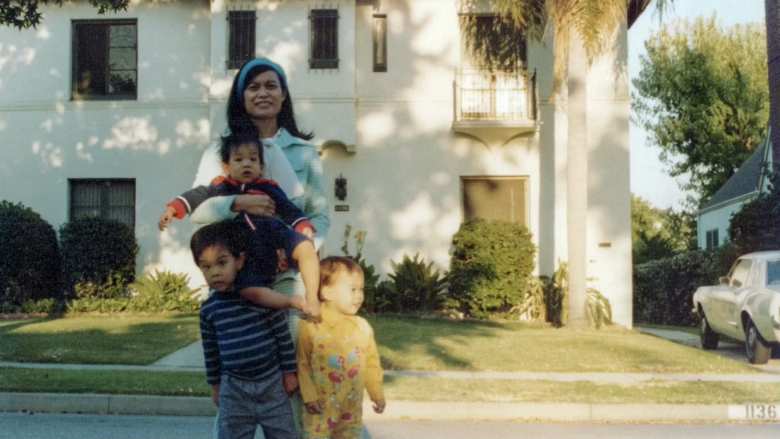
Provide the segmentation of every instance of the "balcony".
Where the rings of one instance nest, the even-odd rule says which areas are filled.
[[[475,137],[489,145],[498,141],[504,144],[518,135],[535,132],[536,125],[535,73],[529,75],[525,72],[502,72],[474,69],[459,69],[456,74],[454,85],[454,117],[453,128],[455,132]]]

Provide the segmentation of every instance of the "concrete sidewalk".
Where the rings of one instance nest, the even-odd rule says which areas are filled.
[[[780,423],[780,416],[759,418],[754,405],[648,404],[598,404],[530,402],[526,403],[478,402],[441,402],[389,401],[385,413],[377,416],[372,409],[367,398],[364,402],[364,419],[402,420],[478,420],[584,422],[765,422]],[[75,413],[137,415],[197,416],[212,416],[217,412],[209,397],[178,397],[86,394],[0,393],[0,411],[19,412]],[[767,404],[762,404],[762,413],[769,412]],[[773,414],[780,408],[780,402],[774,405]]]
[[[461,420],[578,421],[622,421],[714,421],[721,422],[744,421],[767,421],[780,422],[780,394],[772,412],[777,414],[773,419],[751,419],[758,411],[750,409],[751,405],[651,404],[623,404],[471,402],[437,402],[391,401],[381,419]],[[195,416],[212,415],[216,412],[209,397],[173,397],[142,395],[62,394],[30,393],[0,393],[0,411],[49,412],[142,415],[182,415]],[[475,380],[535,380],[630,385],[649,381],[771,383],[780,383],[780,370],[769,369],[750,374],[705,374],[618,373],[491,372],[439,371],[385,371],[386,376]],[[203,372],[201,343],[196,342],[149,365],[97,365],[0,362],[0,367],[82,370],[128,370],[154,372]],[[646,328],[640,328],[645,332],[682,344],[697,345],[699,338],[686,332]],[[366,419],[377,417],[367,405],[364,411]]]

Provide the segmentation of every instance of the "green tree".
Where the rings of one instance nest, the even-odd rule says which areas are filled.
[[[24,29],[37,26],[44,17],[38,8],[42,5],[54,5],[61,6],[64,0],[2,0],[0,3],[0,25],[7,25],[15,27],[18,29]],[[98,13],[103,14],[110,11],[114,12],[127,9],[130,0],[89,0],[90,4],[98,9]]]
[[[696,247],[696,229],[694,216],[688,212],[669,209],[660,209],[653,206],[647,201],[637,196],[632,196],[631,202],[632,208],[632,243],[633,263],[637,265],[652,260],[669,257]]]
[[[696,192],[701,200],[709,198],[728,180],[761,142],[766,134],[769,114],[769,92],[767,83],[766,40],[764,26],[757,24],[722,27],[718,25],[715,17],[686,20],[665,26],[645,43],[647,54],[642,57],[640,74],[634,82],[637,92],[633,97],[633,106],[636,118],[649,134],[649,140],[661,149],[661,160],[666,163],[672,176],[689,175],[691,180],[684,187]]]

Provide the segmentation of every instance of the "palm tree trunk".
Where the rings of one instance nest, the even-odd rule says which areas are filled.
[[[768,66],[768,77],[770,100],[770,135],[772,143],[772,155],[773,171],[777,173],[780,168],[780,128],[780,4],[780,0],[765,0],[765,13],[767,44]]]
[[[587,84],[588,62],[581,36],[572,28],[569,38],[567,90],[568,143],[567,148],[567,235],[569,274],[569,327],[583,327],[587,325],[585,313],[585,304],[587,261],[587,248],[588,165],[587,98]]]

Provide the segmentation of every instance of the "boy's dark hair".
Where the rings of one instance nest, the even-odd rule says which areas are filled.
[[[337,274],[342,272],[351,273],[358,273],[363,276],[363,271],[359,264],[353,259],[349,257],[339,256],[330,256],[320,260],[320,288],[331,285],[335,280]]]
[[[227,164],[230,159],[230,153],[242,145],[247,144],[255,145],[258,151],[259,159],[261,165],[265,165],[264,160],[262,143],[259,139],[259,134],[256,129],[237,133],[233,133],[223,136],[221,136],[220,155],[222,162]]]
[[[194,233],[191,239],[190,246],[196,265],[200,256],[207,248],[214,246],[222,246],[234,256],[238,257],[246,251],[248,238],[246,229],[239,223],[233,220],[226,220],[220,222],[209,224],[201,228]]]

